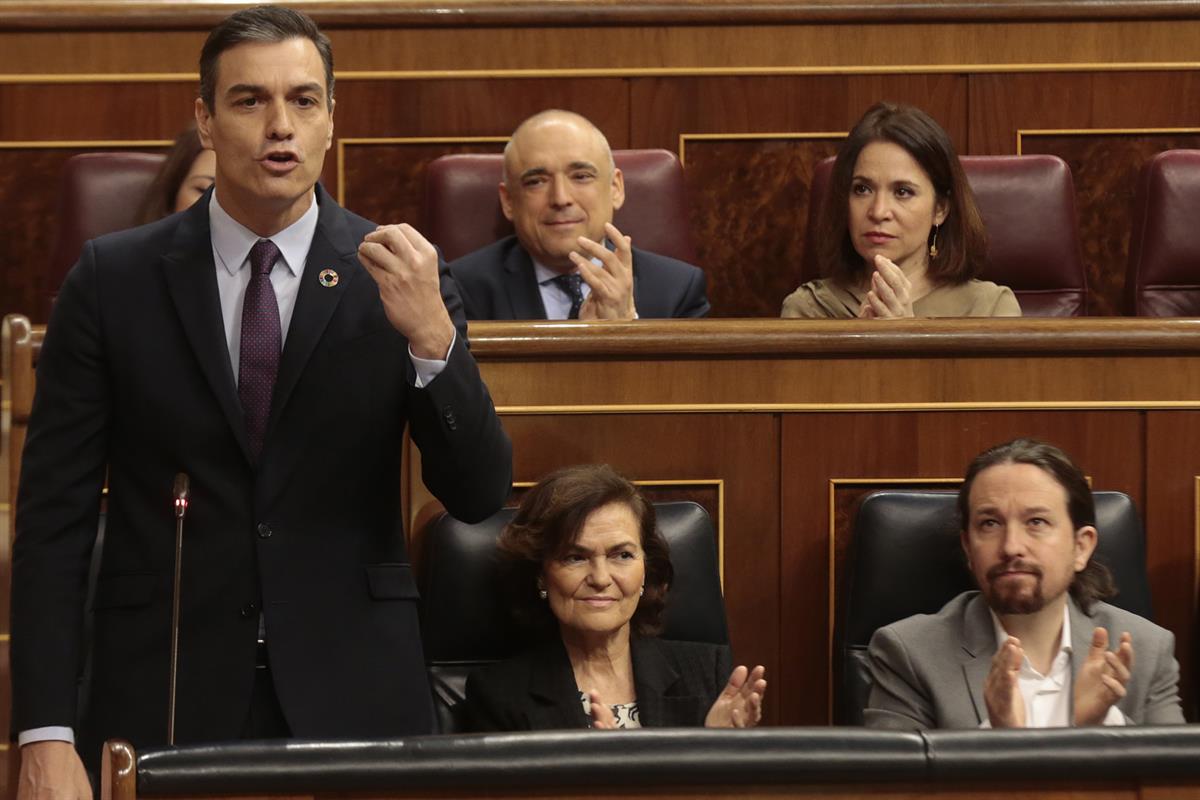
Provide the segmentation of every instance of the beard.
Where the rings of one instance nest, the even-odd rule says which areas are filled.
[[[986,584],[983,590],[990,607],[997,615],[1017,615],[1032,614],[1042,610],[1046,603],[1043,587],[1043,573],[1040,567],[1019,560],[999,564],[990,569],[986,576]],[[1024,579],[1019,583],[1009,579],[1000,585],[996,585],[1002,574],[1015,570],[1027,573],[1034,579],[1032,588],[1026,588]]]

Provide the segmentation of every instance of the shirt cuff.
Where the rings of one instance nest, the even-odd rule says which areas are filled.
[[[1109,707],[1108,711],[1102,723],[1103,726],[1125,726],[1129,724],[1127,719],[1117,706],[1115,705]]]
[[[454,335],[447,351],[446,357],[440,360],[419,358],[413,354],[410,345],[408,352],[416,373],[415,384],[416,388],[425,388],[444,370],[447,364],[450,352],[452,351],[457,338],[457,330]]]
[[[64,741],[72,744],[76,743],[73,728],[62,726],[46,726],[18,732],[18,745],[22,747],[28,744],[44,741]]]

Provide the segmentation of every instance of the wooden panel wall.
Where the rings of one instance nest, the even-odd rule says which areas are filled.
[[[872,102],[884,98],[922,105],[946,127],[962,153],[1053,152],[1066,158],[1076,173],[1082,237],[1096,314],[1121,313],[1133,175],[1149,153],[1170,147],[1200,145],[1197,64],[1191,42],[1200,36],[1200,4],[1180,6],[1171,20],[1132,8],[1110,14],[1069,8],[1055,21],[1013,5],[956,19],[916,9],[907,24],[847,11],[758,11],[738,16],[722,3],[679,3],[683,24],[670,24],[670,2],[654,10],[571,1],[522,26],[509,8],[473,2],[456,28],[433,25],[415,3],[385,10],[370,22],[333,2],[312,5],[328,24],[339,64],[336,144],[323,173],[327,187],[343,186],[346,205],[374,219],[421,223],[424,165],[441,153],[494,149],[522,118],[545,107],[571,107],[599,123],[615,147],[663,147],[687,156],[693,232],[717,316],[773,316],[795,283],[805,232],[809,171]],[[41,296],[50,288],[41,272],[53,240],[56,169],[66,155],[87,148],[171,137],[191,117],[195,61],[205,30],[223,9],[164,2],[160,16],[132,17],[122,31],[119,8],[97,4],[97,29],[71,21],[69,7],[49,6],[40,22],[31,3],[0,9],[0,203],[6,212],[0,247],[0,312],[23,310],[42,318]]]

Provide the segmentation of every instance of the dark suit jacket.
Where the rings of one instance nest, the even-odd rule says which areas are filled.
[[[588,727],[591,718],[585,714],[567,653],[559,638],[520,655],[479,670],[468,678],[466,696],[468,729],[478,731],[514,731]],[[636,637],[630,642],[636,693],[642,727],[703,726],[707,713],[728,681],[732,668],[729,646]]]
[[[877,630],[869,645],[872,686],[864,719],[868,727],[903,729],[946,728],[975,728],[988,718],[983,688],[997,647],[993,623],[985,600],[978,591],[968,591],[953,599],[935,615],[916,615]],[[1069,599],[1073,676],[1077,675],[1089,651],[1094,627],[1106,627],[1113,650],[1123,631],[1131,632],[1135,658],[1125,696],[1116,705],[1130,723],[1144,725],[1181,724],[1185,722],[1178,693],[1179,668],[1174,656],[1174,637],[1170,632],[1141,617],[1105,603],[1096,603],[1088,615]]]
[[[257,464],[252,464],[223,328],[209,230],[207,199],[168,219],[89,241],[57,300],[39,359],[36,396],[23,461],[16,525],[12,605],[13,727],[76,726],[84,761],[94,762],[102,739],[119,736],[144,746],[165,741],[174,542],[171,488],[177,471],[191,475],[191,502],[185,526],[176,741],[189,742],[238,738],[249,708],[259,612],[264,612],[272,676],[290,728],[297,737],[382,737],[431,731],[430,698],[418,629],[415,584],[406,553],[400,506],[402,438],[406,423],[421,451],[425,485],[461,520],[480,520],[499,508],[510,490],[511,448],[469,352],[457,289],[443,266],[441,290],[459,332],[446,369],[425,389],[416,389],[406,341],[387,321],[375,283],[356,259],[357,244],[375,225],[340,208],[318,185],[319,220],[282,355],[264,446]],[[96,593],[91,704],[79,721],[75,703],[86,576],[106,473],[108,486],[106,533]],[[316,280],[324,268],[335,268],[341,280],[329,289]]]
[[[531,258],[513,235],[460,258],[450,264],[450,269],[461,290],[467,318],[471,320],[534,320],[547,318]],[[639,318],[705,317],[710,308],[705,292],[705,276],[701,269],[678,260],[633,248],[634,296]]]

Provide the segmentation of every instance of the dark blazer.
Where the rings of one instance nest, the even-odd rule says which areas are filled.
[[[459,258],[450,264],[450,269],[461,290],[467,318],[471,320],[534,320],[547,319],[531,257],[513,235]],[[633,248],[634,298],[639,318],[673,318],[706,316],[710,308],[705,292],[705,275],[699,268],[678,260]]]
[[[588,727],[591,718],[584,712],[571,664],[561,640],[556,640],[475,672],[468,678],[466,694],[468,728],[475,731],[514,731]],[[635,688],[642,727],[703,726],[706,715],[727,682],[732,671],[730,649],[725,645],[634,637],[631,643]]]
[[[997,648],[993,623],[985,600],[978,591],[968,591],[953,599],[935,615],[916,615],[879,629],[870,640],[869,652],[872,686],[864,716],[866,726],[892,729],[975,728],[988,718],[983,688]],[[1097,602],[1087,615],[1069,598],[1073,676],[1077,675],[1088,653],[1095,626],[1107,628],[1111,650],[1126,630],[1132,634],[1135,660],[1125,696],[1116,705],[1130,723],[1142,725],[1184,724],[1178,689],[1179,669],[1174,656],[1174,635],[1150,621],[1106,603]]]
[[[318,186],[319,219],[285,343],[261,457],[252,464],[222,324],[206,198],[180,215],[87,242],[56,303],[38,363],[37,390],[23,459],[14,548],[12,610],[13,730],[53,725],[75,726],[84,761],[94,763],[103,739],[122,736],[141,746],[165,742],[174,543],[171,490],[175,473],[190,474],[191,502],[185,525],[176,741],[184,743],[238,738],[246,720],[254,674],[258,616],[264,612],[272,676],[287,723],[297,737],[389,737],[432,730],[430,699],[416,613],[417,592],[406,551],[399,498],[404,426],[421,449],[423,481],[457,518],[480,521],[501,506],[510,489],[511,448],[469,351],[457,288],[442,267],[442,294],[459,331],[446,368],[426,389],[416,389],[407,341],[388,323],[375,283],[356,259],[356,246],[375,225],[342,209]],[[108,487],[105,541],[96,592],[91,703],[80,721],[75,702],[86,577],[106,474]],[[340,273],[336,287],[324,287],[316,279],[328,267]]]

